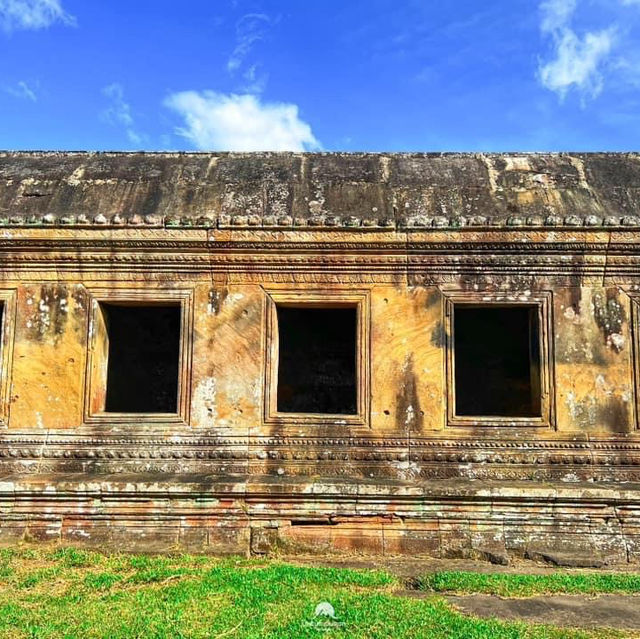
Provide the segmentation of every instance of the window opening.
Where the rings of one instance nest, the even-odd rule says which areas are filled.
[[[540,338],[540,329],[537,306],[504,306],[480,307],[456,304],[454,311],[455,405],[457,416],[541,417]]]
[[[108,342],[108,355],[105,412],[152,413],[176,413],[178,409],[178,387],[181,309],[179,305],[138,305],[102,303],[101,307],[104,315]]]
[[[338,308],[309,308],[277,305],[279,353],[277,400],[277,410],[284,413],[357,414],[357,308],[342,306]]]

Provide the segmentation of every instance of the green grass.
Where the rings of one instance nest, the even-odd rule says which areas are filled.
[[[187,556],[102,555],[78,550],[13,549],[0,551],[0,638],[12,639],[133,638],[175,639],[186,638],[242,638],[271,639],[327,637],[362,639],[391,638],[539,639],[624,637],[614,631],[582,632],[471,618],[458,613],[437,595],[422,600],[395,595],[404,586],[394,577],[382,571],[360,571],[323,567],[303,567],[272,560],[221,559]],[[333,626],[314,625],[316,604],[328,600],[335,608],[337,620]]]
[[[485,574],[457,571],[447,571],[426,575],[420,579],[420,589],[437,593],[448,593],[465,594],[476,593],[489,594],[507,597],[528,597],[537,595],[560,594],[585,594],[590,595],[610,593],[627,594],[640,594],[640,574],[624,573],[564,573],[560,572],[543,575],[517,574]]]

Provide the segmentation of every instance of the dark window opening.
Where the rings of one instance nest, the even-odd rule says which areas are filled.
[[[279,352],[277,406],[278,412],[291,413],[341,414],[357,414],[356,366],[357,335],[357,309],[353,307],[327,308],[309,308],[277,306],[279,341]]]
[[[478,307],[462,305],[456,305],[454,312],[455,402],[457,416],[541,417],[540,355],[538,307],[526,306]]]
[[[102,308],[105,318],[109,342],[105,412],[152,413],[176,413],[178,409],[178,386],[180,331],[180,305],[165,306],[159,305],[140,306],[103,303]]]

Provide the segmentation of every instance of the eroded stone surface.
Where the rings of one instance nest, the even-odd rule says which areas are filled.
[[[640,165],[637,154],[424,154],[168,153],[7,153],[0,153],[0,212],[5,212],[5,223],[82,225],[207,226],[289,226],[303,223],[315,226],[385,226],[398,223],[410,227],[432,227],[501,224],[511,226],[638,226],[638,180]]]

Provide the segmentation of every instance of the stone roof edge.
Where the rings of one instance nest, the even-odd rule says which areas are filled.
[[[484,216],[408,216],[398,221],[392,218],[373,219],[368,217],[323,215],[306,218],[295,218],[290,216],[226,215],[192,217],[141,215],[124,216],[117,214],[110,216],[100,214],[89,216],[83,214],[58,216],[45,214],[40,216],[34,215],[27,217],[16,216],[0,217],[0,227],[104,228],[120,228],[135,227],[178,229],[204,228],[233,229],[297,230],[310,229],[362,231],[381,230],[425,230],[434,229],[443,230],[515,228],[575,228],[580,227],[592,229],[631,228],[640,227],[640,216],[608,216],[604,217],[593,215],[583,217],[576,215],[561,216],[549,215],[512,216],[505,218],[495,218]]]
[[[0,157],[13,156],[37,157],[44,156],[127,156],[187,157],[234,156],[242,157],[307,156],[326,157],[339,156],[356,157],[360,156],[393,157],[528,157],[608,156],[617,157],[640,156],[640,150],[612,151],[578,151],[574,150],[552,151],[391,151],[314,151],[310,152],[296,151],[158,151],[132,150],[47,150],[43,149],[21,150],[4,149],[0,148]]]

